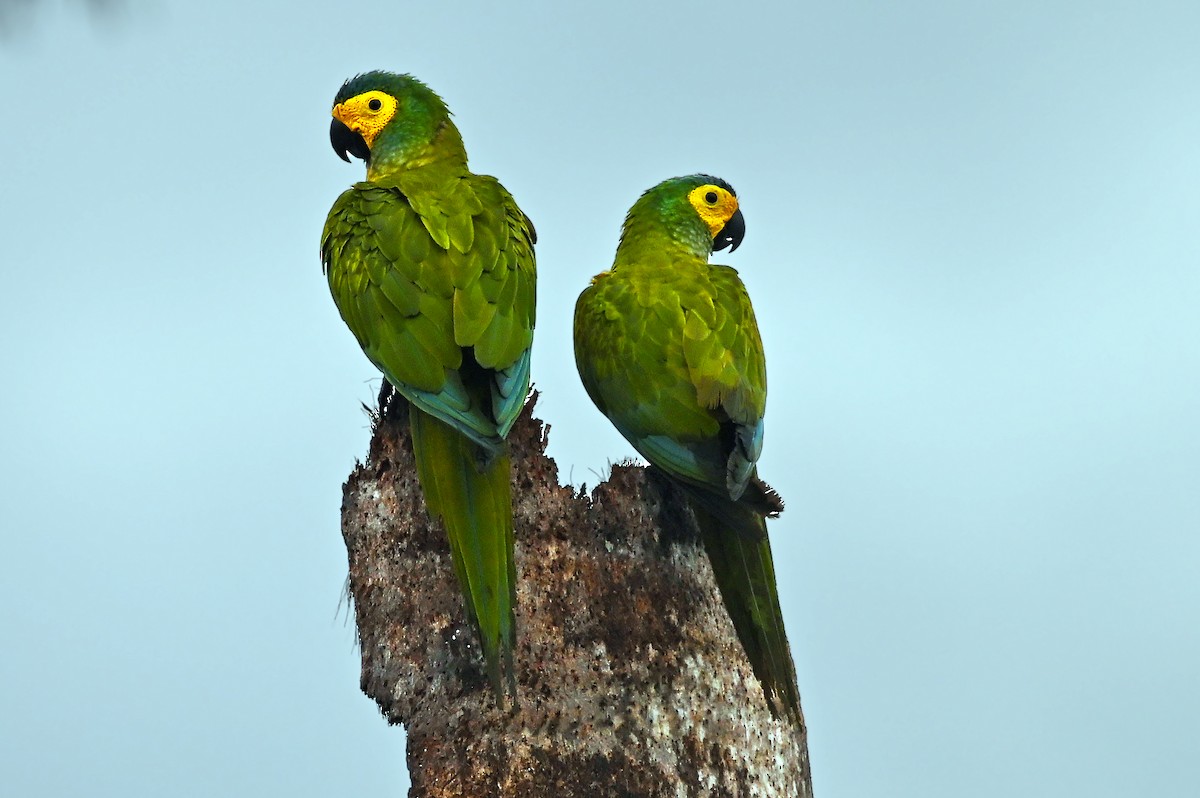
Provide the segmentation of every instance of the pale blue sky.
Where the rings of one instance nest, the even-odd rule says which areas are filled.
[[[338,161],[327,142],[329,102],[343,79],[370,67],[410,71],[432,84],[454,109],[476,169],[499,176],[538,225],[540,280],[534,375],[559,468],[579,484],[633,451],[593,410],[573,371],[569,324],[575,296],[611,260],[622,215],[642,190],[669,176],[707,170],[737,187],[749,227],[743,247],[719,258],[740,270],[754,298],[767,349],[771,387],[763,472],[790,504],[772,530],[819,796],[1194,796],[1200,772],[1200,55],[1200,6],[1194,2],[768,3],[356,3],[339,11],[304,3],[127,1],[117,16],[94,21],[75,3],[59,0],[30,15],[0,42],[4,290],[0,291],[0,607],[0,794],[30,796],[403,794],[404,740],[360,693],[352,631],[335,615],[346,566],[338,525],[341,483],[368,443],[361,403],[375,396],[377,376],[337,317],[317,261],[318,234],[329,204],[362,170]]]

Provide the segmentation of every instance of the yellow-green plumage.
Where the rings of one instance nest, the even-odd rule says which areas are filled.
[[[368,161],[368,180],[354,185],[337,199],[326,221],[321,250],[331,291],[341,315],[366,354],[409,403],[415,460],[427,507],[444,524],[467,611],[479,631],[490,678],[499,696],[505,680],[513,687],[515,577],[509,460],[503,443],[527,396],[535,306],[534,232],[531,224],[497,180],[469,172],[460,136],[440,98],[410,76],[373,71],[347,82],[336,98],[331,139],[342,158],[348,152]]]
[[[780,610],[765,519],[782,511],[780,498],[758,478],[755,464],[761,452],[766,395],[766,369],[761,340],[747,291],[732,268],[707,263],[713,249],[740,242],[743,222],[734,192],[727,183],[705,174],[668,180],[646,192],[628,213],[612,269],[595,277],[576,303],[574,333],[577,367],[591,399],[643,456],[681,484],[688,496],[725,603],[752,666],[772,706],[799,719],[800,711],[795,675]]]

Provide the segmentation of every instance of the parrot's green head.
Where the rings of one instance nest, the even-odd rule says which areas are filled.
[[[346,162],[351,154],[366,163],[370,179],[400,169],[411,168],[446,159],[460,160],[465,165],[466,156],[459,133],[450,119],[450,113],[443,100],[426,85],[410,75],[378,71],[361,74],[345,82],[334,99],[330,137],[335,152]]]
[[[696,174],[666,180],[645,192],[630,209],[622,229],[621,248],[632,242],[645,241],[665,235],[672,241],[706,260],[714,252],[729,247],[731,252],[737,249],[745,235],[745,224],[735,191],[729,183],[712,175]]]

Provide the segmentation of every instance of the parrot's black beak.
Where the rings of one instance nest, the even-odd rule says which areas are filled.
[[[745,224],[743,214],[739,208],[730,218],[713,239],[713,252],[729,247],[731,252],[735,251],[743,240],[745,233]]]
[[[330,138],[333,149],[344,161],[350,162],[348,155],[352,155],[366,162],[370,161],[370,150],[364,138],[359,134],[353,131],[339,119],[333,118],[330,129]]]

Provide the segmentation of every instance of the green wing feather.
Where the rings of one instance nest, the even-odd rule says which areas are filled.
[[[529,387],[529,358],[535,315],[535,274],[532,227],[505,189],[493,178],[469,174],[442,175],[433,170],[416,170],[373,182],[358,183],[341,195],[328,216],[322,240],[322,257],[336,305],[367,356],[413,406],[410,415],[419,477],[428,508],[446,527],[456,572],[471,617],[479,631],[491,681],[499,696],[505,672],[514,690],[513,668],[515,585],[509,461],[502,442],[522,409]]]
[[[589,396],[641,453],[673,476],[696,487],[739,498],[746,489],[761,447],[766,395],[765,357],[749,297],[733,269],[696,262],[653,267],[625,266],[598,276],[577,302],[575,335],[578,367]],[[730,450],[724,438],[731,436],[748,444],[734,449],[734,479],[730,480]]]
[[[782,511],[780,499],[756,476],[755,464],[761,452],[766,394],[765,356],[749,297],[735,270],[676,255],[657,262],[623,262],[595,278],[577,301],[574,332],[577,366],[589,396],[645,458],[685,485],[723,598],[754,671],[774,712],[780,709],[799,721],[800,709],[795,674],[780,609],[765,517]]]
[[[531,227],[506,191],[493,178],[471,175],[457,179],[447,213],[426,197],[421,204],[430,217],[418,213],[400,186],[359,183],[341,195],[330,212],[323,237],[322,253],[332,293],[341,314],[369,358],[407,399],[431,414],[442,419],[494,453],[519,413],[529,386],[529,358],[535,314],[535,278]],[[463,365],[465,352],[488,373],[486,381],[464,379]]]

